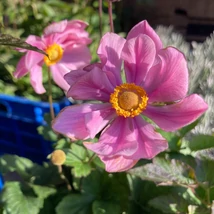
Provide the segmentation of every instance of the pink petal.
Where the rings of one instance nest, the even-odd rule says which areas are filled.
[[[57,63],[59,64],[55,64],[51,66],[50,67],[50,68],[54,82],[60,87],[64,90],[67,91],[68,91],[69,87],[68,83],[65,81],[64,76],[64,75],[70,71],[67,67],[62,64]]]
[[[83,67],[90,63],[91,59],[91,55],[89,49],[84,45],[79,45],[69,50],[65,50],[65,53],[64,51],[63,56],[60,62],[61,63],[63,64],[71,70],[75,70]]]
[[[81,29],[83,29],[81,30],[85,29],[88,25],[89,24],[81,20],[70,20],[69,22],[68,20],[67,28],[66,29],[70,28]]]
[[[157,70],[151,70],[146,77],[145,82],[148,86],[148,84],[152,85],[153,91],[149,93],[149,102],[155,102],[153,101],[161,102],[165,102],[176,101],[181,99],[186,96],[186,95],[188,88],[188,70],[186,60],[183,54],[175,48],[170,47],[166,49],[164,49],[159,51],[159,56],[162,62],[162,66],[159,71]],[[154,86],[155,84],[156,88],[154,90]]]
[[[136,133],[137,138],[136,140],[138,143],[138,147],[136,153],[133,154],[130,158],[137,160],[142,158],[145,159],[151,159],[161,152],[167,149],[168,148],[168,144],[166,140],[160,134],[155,131],[153,126],[145,121],[143,120],[141,116],[138,116],[134,118],[136,129],[135,127],[137,135]]]
[[[159,106],[154,106],[148,105],[146,109],[146,110],[143,111],[143,114],[151,119],[162,129],[168,131],[173,131],[183,127],[191,123],[201,116],[207,109],[208,107],[207,105],[201,97],[196,94],[193,94],[176,103],[171,105]]]
[[[52,126],[53,130],[66,136],[72,139],[81,139],[83,140],[89,138],[94,138],[95,135],[100,132],[109,121],[108,122],[108,117],[110,117],[109,113],[110,113],[109,109],[110,105],[108,104],[81,104],[83,105],[78,105],[70,106],[65,108],[61,111],[53,122]],[[98,115],[102,116],[99,118],[99,123],[96,123],[97,115]],[[106,113],[105,111],[107,111],[107,115]],[[93,126],[89,125],[93,124]]]
[[[86,126],[88,130],[90,133],[90,138],[94,138],[98,132],[99,133],[110,121],[112,121],[116,116],[115,110],[112,108],[111,104],[105,103],[107,104],[100,104],[99,110],[89,112],[89,113],[85,115],[85,120]]]
[[[86,147],[99,155],[104,156],[114,156],[118,155],[129,156],[133,155],[136,151],[138,147],[137,137],[136,134],[132,118],[117,117],[102,133],[100,138],[98,142],[96,143],[83,143]]]
[[[44,29],[44,36],[47,36],[54,33],[60,33],[64,31],[66,29],[68,21],[67,20],[63,20],[63,21],[53,23],[48,26]]]
[[[134,26],[128,34],[127,36],[127,40],[134,38],[138,36],[140,35],[138,34],[144,34],[148,36],[152,39],[155,44],[156,48],[156,50],[158,50],[162,48],[162,43],[159,37],[156,33],[151,27],[148,23],[147,21],[143,21]]]
[[[108,76],[113,74],[109,72],[104,72],[97,67],[94,67],[94,69],[82,76],[69,90],[67,94],[68,97],[71,97],[77,100],[96,100],[109,102],[110,96],[110,94],[114,91],[114,87],[110,81],[109,80]]]
[[[29,35],[25,41],[26,42],[31,45],[36,47],[42,50],[45,50],[46,47],[44,41],[42,40],[43,39],[37,36],[31,35],[30,36]]]
[[[125,44],[122,52],[122,56],[121,56],[124,60],[125,69],[126,73],[127,81],[132,83],[139,84],[143,81],[148,71],[151,67],[154,61],[156,53],[155,45],[151,38],[146,35],[141,34],[135,38],[128,40]]]
[[[14,73],[14,77],[16,78],[20,78],[27,74],[29,70],[26,68],[25,61],[26,56],[23,56],[18,63],[16,67],[16,71]]]
[[[123,156],[112,156],[114,157],[99,156],[102,161],[105,165],[105,170],[108,172],[120,172],[125,171],[130,169],[136,164],[138,160],[135,160],[129,159]]]
[[[42,77],[42,67],[39,65],[35,65],[35,66],[31,68],[30,73],[30,80],[31,84],[34,89],[36,93],[41,94],[45,93],[46,91],[44,87],[43,88]]]
[[[71,71],[68,73],[64,75],[64,78],[69,85],[70,87],[74,85],[81,77],[88,73],[89,72],[83,69],[78,69],[80,70],[75,70]]]
[[[26,66],[29,70],[36,65],[41,63],[42,61],[43,63],[44,56],[43,54],[33,51],[27,51],[25,59],[25,64]]]
[[[117,84],[120,84],[121,82],[121,75],[120,77],[121,70],[121,66],[122,62],[121,55],[122,49],[125,43],[125,39],[121,37],[116,34],[112,33],[106,33],[102,38],[100,45],[97,52],[103,65],[103,70],[105,71],[109,71],[113,72],[116,78],[117,82]]]
[[[64,76],[64,78],[70,86],[71,87],[83,76],[92,70],[96,67],[100,68],[101,69],[102,67],[100,63],[93,63],[95,64],[91,64],[87,66],[82,69],[76,70],[74,70],[68,73]]]

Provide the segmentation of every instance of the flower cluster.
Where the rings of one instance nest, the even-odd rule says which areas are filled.
[[[150,119],[162,129],[166,131],[173,131],[191,123],[203,114],[207,110],[207,105],[202,98],[195,94],[187,96],[188,84],[188,72],[186,60],[183,54],[173,47],[164,48],[159,37],[146,21],[143,21],[132,28],[125,39],[114,33],[108,33],[104,35],[100,43],[97,53],[101,62],[95,64],[89,65],[84,68],[72,71],[65,75],[65,79],[70,86],[67,96],[79,100],[95,100],[99,102],[87,103],[71,106],[64,109],[53,122],[52,126],[55,131],[63,134],[73,139],[79,139],[86,140],[94,137],[101,132],[100,137],[97,143],[84,142],[84,146],[96,153],[105,164],[107,171],[114,172],[127,170],[134,166],[139,159],[150,159],[168,148],[167,141],[157,132],[152,124],[148,123],[146,118]],[[124,63],[124,72],[121,68]]]
[[[67,73],[71,70],[79,69],[83,67],[90,62],[91,58],[90,52],[87,45],[91,43],[91,39],[88,37],[88,33],[84,30],[87,25],[85,22],[78,20],[66,21],[68,20],[63,20],[63,21],[51,24],[44,29],[44,33],[41,37],[30,35],[26,40],[27,43],[40,49],[46,52],[49,56],[44,56],[43,54],[36,52],[27,50],[19,49],[20,52],[26,52],[26,54],[22,57],[17,66],[14,76],[18,78],[25,76],[29,71],[31,84],[34,89],[36,93],[41,94],[45,92],[42,82],[42,65],[45,64],[49,67],[52,74],[53,79],[57,85],[67,92],[69,86],[63,77]]]

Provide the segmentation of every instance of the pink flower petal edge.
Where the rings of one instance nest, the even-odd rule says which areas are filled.
[[[144,21],[142,21],[133,27],[130,31],[127,36],[127,40],[134,38],[135,38],[141,34],[144,34],[149,36],[154,42],[157,50],[162,49],[163,46],[161,41],[158,35],[157,34],[151,27],[145,19]]]
[[[106,171],[111,173],[112,172],[120,172],[128,170],[134,166],[137,162],[137,160],[129,159],[123,156],[119,156],[107,157],[99,156],[102,161],[105,165],[105,169]]]
[[[63,109],[53,122],[52,125],[53,130],[57,132],[67,136],[72,139],[83,139],[94,138],[96,134],[100,131],[106,126],[109,121],[108,117],[109,118],[112,118],[114,115],[109,104],[83,104],[81,105],[76,105],[67,107]],[[96,119],[100,119],[97,121],[101,123],[97,123]]]
[[[193,94],[189,96],[178,102],[174,104],[162,106],[154,106],[148,105],[146,110],[142,113],[146,116],[152,120],[162,129],[166,131],[174,131],[187,125],[191,123],[200,117],[208,108],[208,106],[202,98],[196,94]]]

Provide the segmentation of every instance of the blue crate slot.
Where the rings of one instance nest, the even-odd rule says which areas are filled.
[[[5,154],[15,154],[21,156],[26,157],[37,163],[41,163],[46,160],[47,155],[51,153],[52,149],[52,142],[46,141],[42,136],[38,134],[37,129],[38,125],[45,125],[44,114],[50,112],[49,103],[46,102],[32,101],[22,97],[15,96],[11,96],[0,94],[0,155]],[[65,99],[57,103],[53,103],[54,113],[55,111],[56,116],[62,108],[71,104],[69,100]]]
[[[2,190],[4,185],[4,181],[2,175],[0,173],[0,193],[1,191]]]

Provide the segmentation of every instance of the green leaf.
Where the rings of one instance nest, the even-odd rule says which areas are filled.
[[[133,175],[137,176],[144,180],[148,180],[153,181],[162,185],[180,185],[178,184],[186,185],[190,185],[195,183],[196,182],[192,179],[194,176],[194,172],[192,168],[184,163],[178,160],[172,159],[173,160],[168,160],[164,158],[162,158],[156,157],[153,161],[153,163],[131,169],[129,172]]]
[[[169,186],[157,186],[154,182],[143,180],[142,181],[139,177],[131,176],[133,175],[128,175],[128,178],[131,191],[131,199],[133,200],[142,206],[146,206],[147,202],[155,197],[156,197],[159,195],[161,195],[169,193],[173,187]],[[145,193],[146,191],[146,195]],[[151,190],[153,191],[150,191]]]
[[[83,195],[77,194],[72,194],[65,196],[56,208],[56,213],[59,214],[68,214],[68,212],[74,214],[88,214],[92,213],[91,210],[91,204],[94,199],[94,196],[86,194],[81,194]]]
[[[178,151],[180,148],[181,144],[180,139],[182,138],[175,133],[173,132],[166,132],[160,129],[157,129],[158,132],[168,141],[169,149],[172,151]]]
[[[44,199],[42,198],[37,197],[37,196],[34,192],[29,189],[24,191],[21,186],[22,185],[18,182],[6,182],[4,188],[4,190],[2,194],[2,201],[4,205],[5,213],[10,214],[30,214],[28,213],[34,214],[38,214],[40,209],[41,207],[42,209]]]
[[[165,213],[187,213],[188,207],[188,205],[194,205],[201,206],[201,201],[193,194],[192,189],[189,188],[187,189],[183,187],[173,187],[170,192],[171,192],[171,194],[163,195],[156,197],[149,201],[149,205],[155,208],[160,210]]]
[[[64,165],[69,166],[70,166],[74,167],[72,171],[76,177],[84,177],[90,174],[91,170],[91,167],[89,163],[88,162],[87,151],[84,147],[79,145],[76,143],[72,143],[71,145],[71,149],[68,149],[64,150],[66,154],[66,160],[64,164]]]
[[[206,188],[210,187],[214,185],[214,169],[213,171],[214,162],[213,160],[199,159],[196,160],[197,165],[195,169],[195,172],[198,182],[203,183],[204,186],[206,186]]]
[[[92,206],[93,214],[121,214],[120,206],[114,202],[108,201],[94,201]]]
[[[169,194],[169,195],[160,196],[153,199],[149,201],[149,205],[155,208],[160,210],[165,213],[171,213],[169,214],[176,213],[187,213],[188,209],[188,205],[186,201],[183,198],[176,195]]]
[[[57,141],[57,135],[52,129],[49,125],[44,125],[46,126],[40,125],[42,126],[38,126],[37,129],[38,133],[43,136],[45,140],[54,142]]]
[[[0,45],[12,46],[13,47],[25,49],[35,51],[45,55],[48,56],[47,53],[46,53],[43,51],[34,46],[31,45],[25,42],[20,39],[14,37],[8,34],[0,34]]]
[[[51,195],[56,193],[56,189],[50,187],[44,186],[35,185],[29,184],[29,185],[33,190],[38,197],[44,199]]]
[[[179,130],[180,135],[183,137],[189,132],[196,127],[196,126],[199,122],[199,120],[197,120],[195,121],[187,126],[186,126]]]
[[[90,174],[91,170],[91,166],[87,163],[79,162],[81,163],[76,163],[74,168],[72,170],[73,174],[74,172],[75,177],[85,177]]]
[[[14,155],[2,155],[0,159],[0,172],[4,174],[4,173],[11,172],[15,171],[24,177],[29,177],[29,171],[33,168],[34,164],[32,161],[26,158],[22,158],[18,156]]]
[[[190,142],[188,142],[188,146],[192,151],[196,151],[206,149],[213,147],[214,147],[214,136],[209,135],[205,135],[199,134],[201,135],[193,136]]]
[[[210,214],[211,212],[211,210],[203,207],[201,207],[194,205],[189,205],[188,208],[188,214]]]
[[[42,185],[58,184],[62,182],[63,182],[60,177],[56,166],[50,165],[48,163],[44,163],[44,165],[42,166],[34,163],[30,160],[26,158],[21,157],[14,155],[2,155],[0,159],[0,172],[5,175],[7,179],[11,180],[11,178],[14,180],[24,180],[35,184]]]

